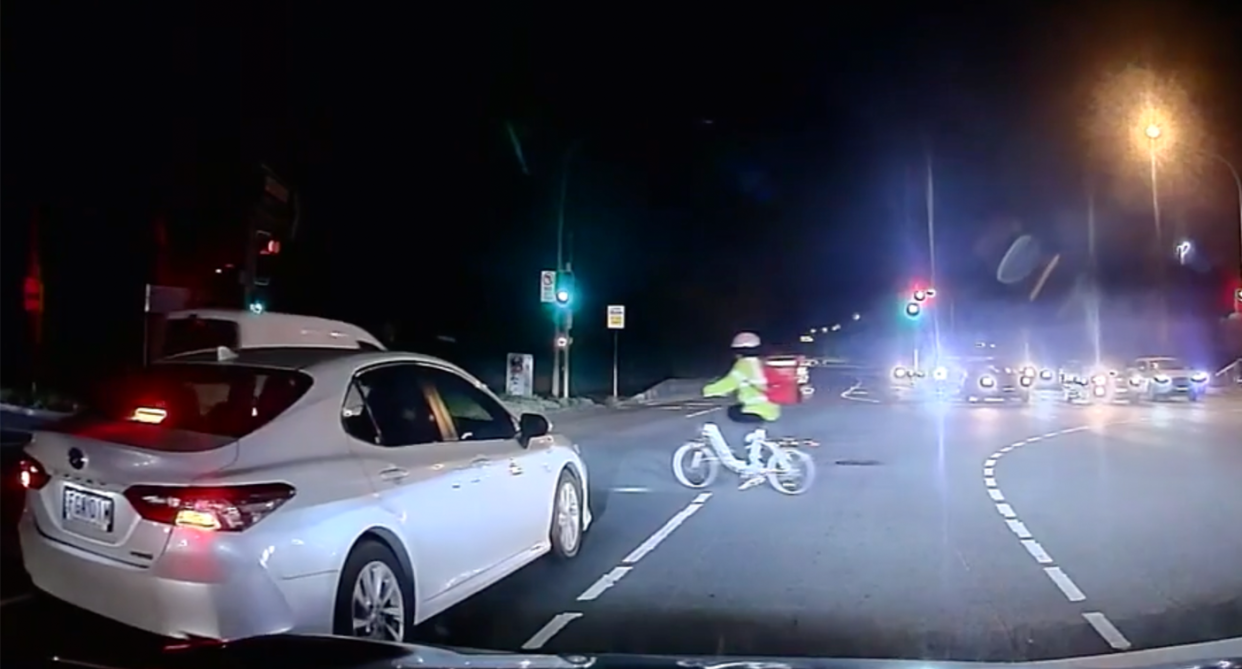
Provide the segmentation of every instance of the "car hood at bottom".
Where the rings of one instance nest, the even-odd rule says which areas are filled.
[[[855,669],[985,669],[989,667],[1071,669],[1242,669],[1242,638],[1164,648],[1096,656],[1022,663],[865,659],[679,656],[611,654],[583,654],[552,655],[452,649],[421,645],[391,643],[325,635],[294,635],[282,634],[224,643],[207,641],[168,647],[155,666],[184,669],[228,667],[238,669],[280,666],[330,669],[415,668],[439,667],[446,669],[597,669],[623,668],[656,669],[808,669],[812,668]],[[64,667],[107,666],[59,657],[52,661]]]

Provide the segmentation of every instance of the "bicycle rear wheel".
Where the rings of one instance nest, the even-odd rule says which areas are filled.
[[[798,495],[808,491],[816,478],[816,466],[810,455],[802,450],[791,448],[776,449],[767,462],[767,479],[771,486],[779,492],[789,495]]]

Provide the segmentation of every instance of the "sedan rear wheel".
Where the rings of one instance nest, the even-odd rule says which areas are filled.
[[[367,540],[357,545],[351,553],[342,571],[335,602],[334,621],[334,634],[385,641],[401,642],[412,625],[413,617],[413,589],[391,550],[377,541]]]

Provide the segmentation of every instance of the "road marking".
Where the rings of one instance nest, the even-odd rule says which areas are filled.
[[[1127,650],[1133,647],[1131,643],[1112,623],[1102,612],[1087,612],[1082,614],[1087,621],[1111,647],[1117,650]]]
[[[615,585],[634,568],[634,564],[649,553],[689,517],[695,513],[712,497],[712,492],[699,493],[694,499],[626,557],[619,566],[615,567],[601,577],[578,596],[577,601],[583,602],[595,600]],[[583,612],[564,612],[555,616],[522,645],[522,650],[536,650],[541,648],[572,621],[584,616]]]
[[[1042,564],[1052,564],[1054,561],[1046,551],[1037,541],[1032,538],[1026,538],[1021,541],[1022,544],[1036,561]]]
[[[692,515],[702,508],[703,504],[710,498],[711,493],[703,493],[683,509],[671,518],[659,529],[649,537],[622,560],[622,565],[632,565],[636,563],[652,551]]]
[[[1084,602],[1087,598],[1085,594],[1055,561],[1045,548],[1036,540],[1009,503],[996,503],[995,505],[1009,528],[1018,538],[1025,549],[1043,568],[1044,573],[1070,602]],[[1026,444],[1032,444],[1059,436],[1093,430],[1091,425],[1081,425],[1031,437],[1000,449],[988,456],[984,463],[984,486],[992,500],[998,501],[1004,498],[995,476],[995,466],[1000,457],[1011,450]],[[1082,617],[1114,651],[1129,651],[1133,645],[1104,613],[1096,611],[1081,612]],[[1107,425],[1147,422],[1149,419],[1118,421]]]
[[[571,622],[585,615],[580,612],[567,612],[561,613],[554,617],[520,647],[524,650],[536,650],[541,648],[553,637],[562,630]]]
[[[1045,567],[1044,572],[1071,602],[1078,602],[1086,599],[1085,595],[1061,568],[1055,567]]]
[[[708,409],[702,410],[689,414],[684,417],[688,418],[694,418],[700,416],[719,410],[722,407],[714,407]]]
[[[634,486],[635,487],[618,487],[612,488],[612,492],[623,493],[647,493],[651,492],[651,488]]]
[[[24,593],[26,594],[17,595],[6,599],[0,600],[0,608],[13,604],[23,602],[33,597],[32,593]]]
[[[856,384],[847,389],[839,395],[843,399],[853,401],[873,403],[880,403],[880,401],[871,398],[855,396],[853,393],[860,388],[861,383],[856,383]]]
[[[596,599],[606,591],[612,587],[622,578],[633,569],[629,566],[618,566],[613,569],[601,577],[578,597],[576,601],[592,601]]]
[[[1006,522],[1007,526],[1021,539],[1028,539],[1032,537],[1032,535],[1021,520],[1014,519],[1007,519]]]

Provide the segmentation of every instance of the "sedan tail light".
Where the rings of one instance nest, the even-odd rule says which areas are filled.
[[[32,457],[26,456],[19,461],[19,481],[22,487],[28,490],[38,490],[44,487],[51,479],[51,477],[39,462]]]
[[[239,532],[247,529],[272,513],[296,494],[295,487],[282,483],[255,484],[217,487],[195,486],[132,486],[123,493],[137,513],[146,520],[159,523],[210,530]]]

